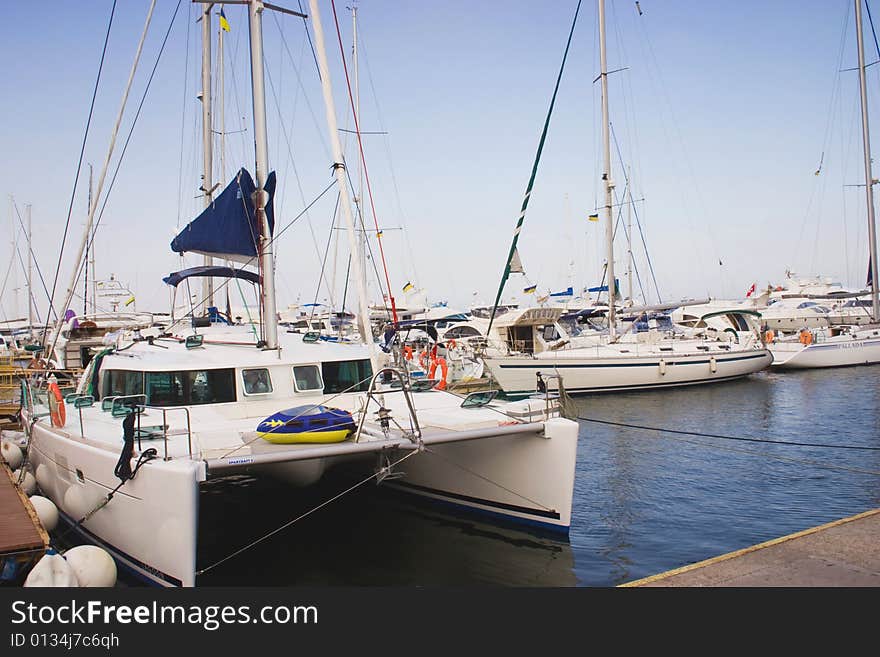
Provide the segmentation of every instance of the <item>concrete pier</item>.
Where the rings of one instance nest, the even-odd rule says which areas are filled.
[[[880,587],[880,509],[876,509],[663,573],[622,584],[621,587]]]

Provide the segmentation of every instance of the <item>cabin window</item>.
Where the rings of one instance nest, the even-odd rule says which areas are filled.
[[[304,391],[319,390],[323,389],[323,384],[321,380],[320,371],[316,365],[309,365],[305,366],[295,366],[293,369],[295,389],[300,392]]]
[[[119,370],[108,370],[104,372],[102,395],[104,397],[134,395],[143,393],[143,372]]]
[[[545,341],[555,341],[560,337],[554,325],[545,325],[543,328],[543,337]]]
[[[322,363],[322,371],[325,393],[358,392],[368,391],[373,373],[369,359],[364,360],[350,361],[326,362]]]
[[[475,328],[468,326],[458,326],[450,329],[444,334],[444,338],[447,339],[453,338],[458,339],[469,337],[479,336],[480,332]]]
[[[146,387],[147,405],[156,406],[171,406],[194,405],[230,402],[236,401],[233,369],[222,369],[218,370],[161,372],[146,372]]]
[[[257,369],[246,369],[242,371],[244,387],[244,391],[246,395],[264,394],[271,393],[273,389],[268,369],[263,368]]]

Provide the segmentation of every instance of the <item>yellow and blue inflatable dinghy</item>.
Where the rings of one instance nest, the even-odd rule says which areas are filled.
[[[280,411],[263,420],[257,427],[257,432],[260,437],[269,442],[279,444],[316,443],[332,443],[344,441],[356,428],[352,415],[348,411],[319,405],[306,405]]]

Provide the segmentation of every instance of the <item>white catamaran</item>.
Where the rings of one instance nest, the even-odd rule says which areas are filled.
[[[491,393],[475,393],[465,399],[410,380],[399,356],[378,353],[372,339],[360,344],[325,341],[305,333],[278,332],[273,276],[274,172],[269,174],[263,81],[262,14],[270,6],[253,0],[248,4],[256,161],[254,180],[244,169],[175,239],[171,248],[238,262],[259,261],[259,271],[208,264],[169,274],[165,282],[175,286],[192,278],[250,281],[259,287],[262,316],[256,337],[253,326],[214,321],[207,324],[192,314],[160,331],[142,332],[94,357],[85,371],[76,392],[64,396],[54,381],[23,383],[21,416],[29,434],[28,459],[39,485],[79,534],[109,550],[122,567],[157,585],[195,586],[202,564],[198,562],[199,488],[208,479],[241,472],[279,477],[301,487],[317,481],[328,468],[340,463],[362,467],[368,477],[433,500],[566,534],[570,525],[578,433],[578,423],[561,417],[555,400],[548,396],[500,404]],[[311,0],[310,9],[337,180],[355,271],[360,270],[317,0]],[[360,335],[370,336],[364,282],[360,280]],[[210,22],[210,2],[200,19]]]

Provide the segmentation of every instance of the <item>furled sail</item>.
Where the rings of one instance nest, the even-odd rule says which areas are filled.
[[[256,187],[252,178],[246,169],[242,168],[228,185],[201,214],[188,224],[171,242],[171,249],[176,253],[192,252],[243,263],[247,263],[257,258],[260,231],[256,221],[253,197]],[[274,232],[274,213],[273,202],[276,179],[275,172],[270,172],[264,188],[268,195],[266,210],[270,233]]]

